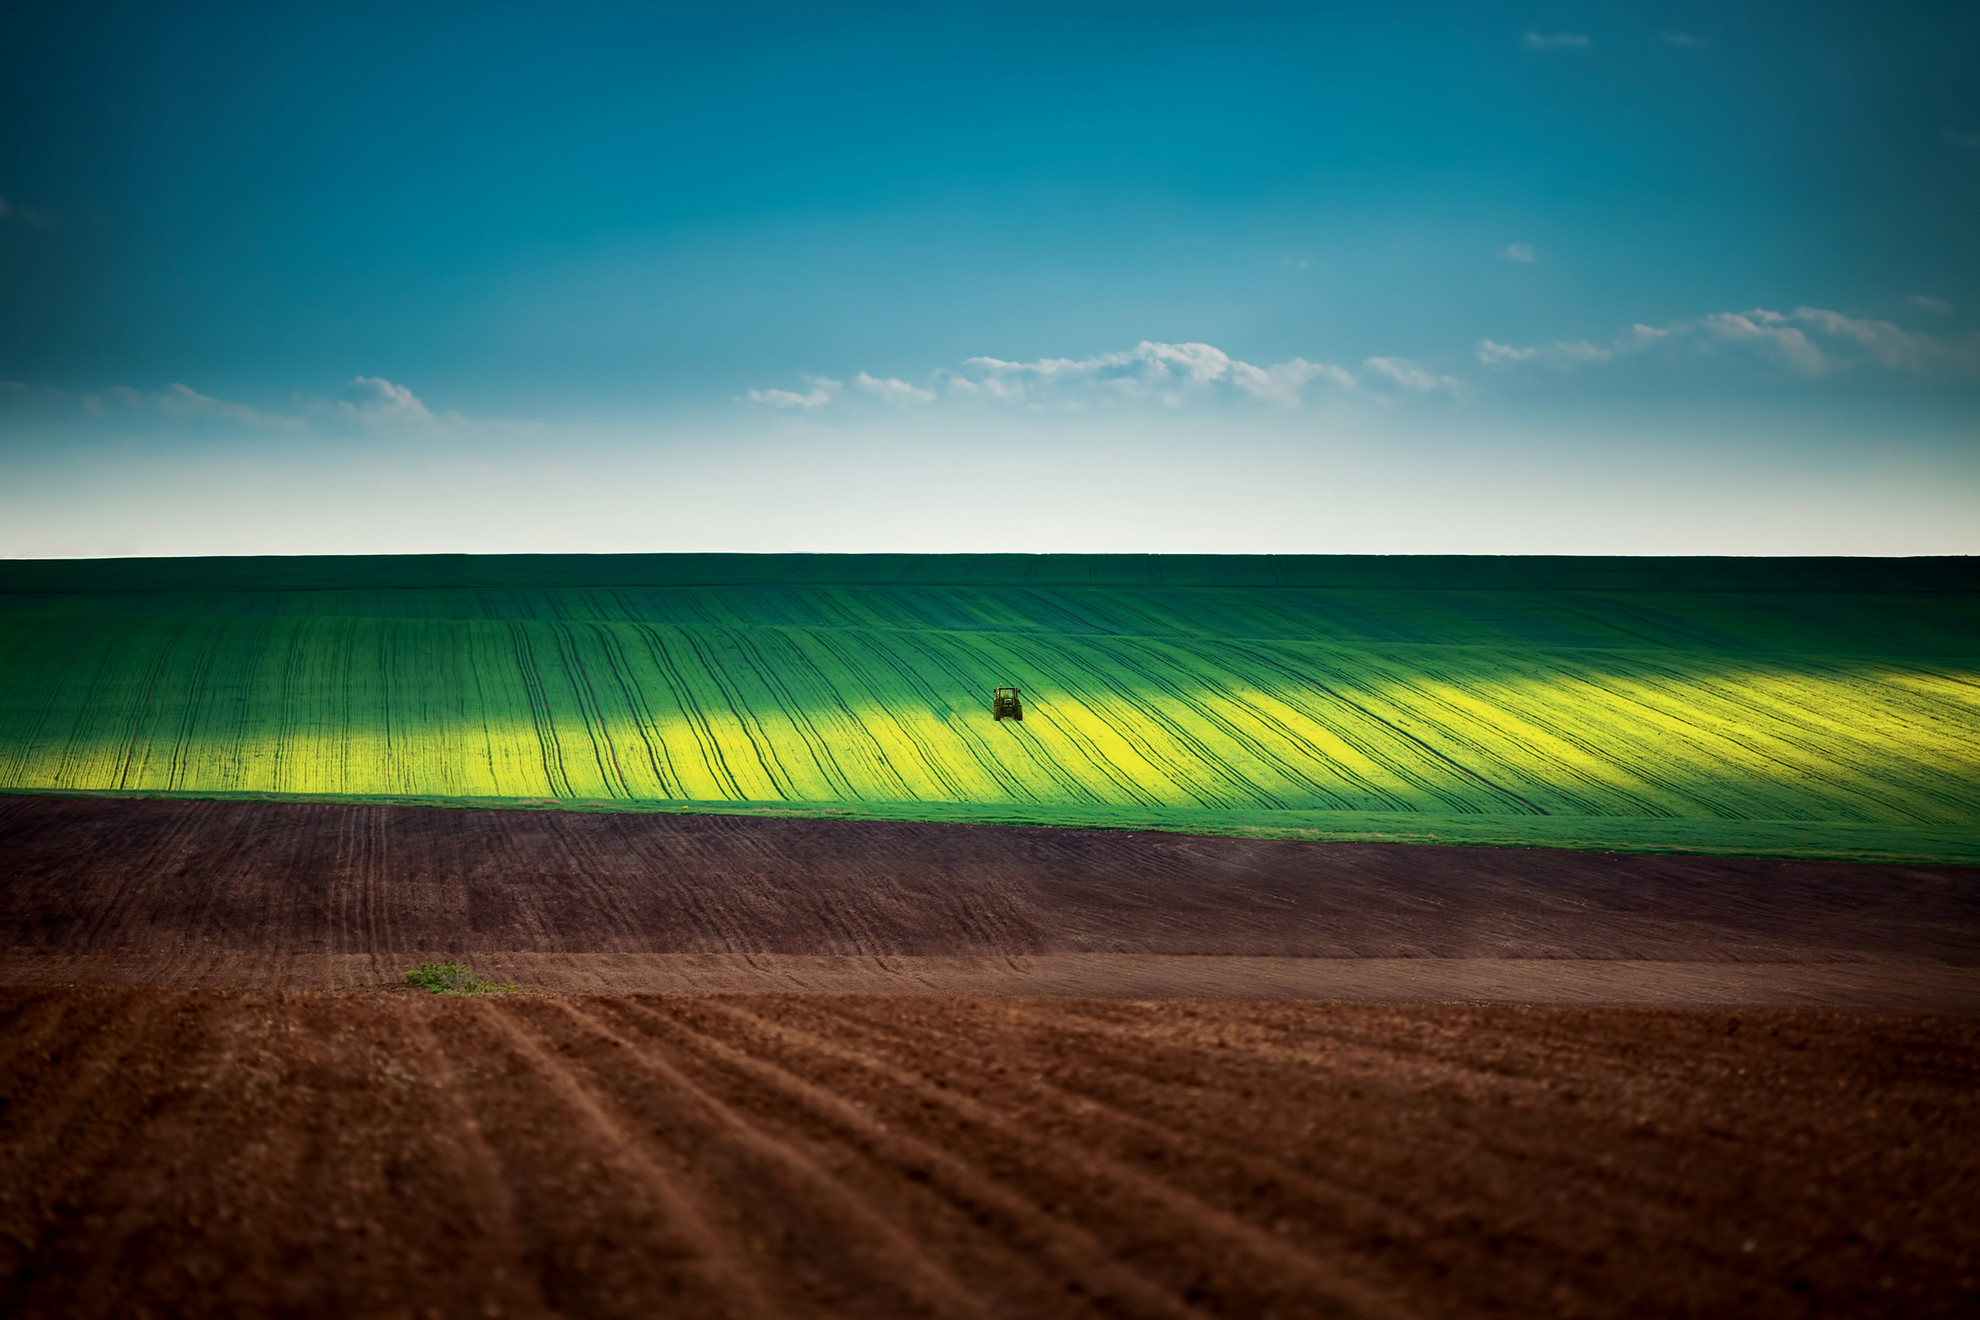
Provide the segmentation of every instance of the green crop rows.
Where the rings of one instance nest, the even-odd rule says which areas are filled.
[[[683,808],[721,804],[867,815],[1133,825],[1167,828],[1980,860],[1980,593],[1957,560],[1903,564],[1644,561],[892,558],[874,556],[202,561],[0,565],[0,789],[350,796]],[[1024,722],[991,722],[989,691],[1000,683],[1023,689]]]

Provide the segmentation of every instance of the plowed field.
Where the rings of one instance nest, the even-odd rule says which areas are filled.
[[[468,957],[487,974],[538,989],[705,990],[784,989],[1494,999],[1675,1003],[1786,1003],[1980,1010],[1980,890],[1973,869],[1511,849],[1332,843],[993,826],[312,804],[78,800],[0,797],[0,977],[18,982],[117,981],[257,987],[358,987],[392,979],[419,958]]]
[[[442,1000],[420,994],[244,994],[123,988],[0,991],[0,1311],[21,1316],[237,1315],[966,1316],[1971,1315],[1980,1302],[1980,1028],[1971,1019],[1230,1003],[785,997]]]
[[[1964,1315],[1980,1302],[1980,900],[1968,869],[1311,842],[986,826],[271,803],[35,799],[0,799],[0,1307],[4,1315],[1255,1316],[1814,1314]],[[409,989],[399,974],[418,957],[459,957],[520,991],[445,999]],[[1903,1017],[1757,1004],[1936,1009]]]

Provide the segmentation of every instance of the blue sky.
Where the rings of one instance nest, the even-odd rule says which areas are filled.
[[[458,550],[870,549],[1970,553],[1980,548],[1980,11],[1971,5],[1669,4],[1139,5],[1034,6],[52,6],[11,17],[0,84],[0,555]]]

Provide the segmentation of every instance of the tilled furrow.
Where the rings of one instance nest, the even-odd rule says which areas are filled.
[[[0,1292],[0,1309],[24,1315],[94,1316],[128,1314],[136,1301],[174,1310],[171,1299],[218,1301],[214,1288],[229,1279],[247,1280],[250,1292],[285,1278],[308,1277],[291,1255],[282,1270],[241,1251],[259,1235],[241,1232],[267,1206],[279,1225],[295,1222],[287,1206],[304,1205],[305,1221],[315,1214],[310,1196],[294,1196],[274,1166],[301,1144],[297,1133],[321,1126],[323,1116],[307,1103],[289,1103],[259,1123],[243,1115],[243,1097],[252,1093],[279,1056],[264,1048],[285,1013],[263,1007],[244,1020],[238,1002],[224,996],[170,994],[124,997],[134,1019],[117,1040],[116,1081],[83,1101],[76,1127],[44,1146],[34,1182],[45,1217],[33,1251]],[[174,1248],[160,1249],[161,1235],[178,1239]],[[238,1294],[230,1300],[235,1309],[252,1303]]]
[[[723,1171],[717,1153],[699,1149],[699,1133],[686,1124],[663,1130],[635,1127],[573,1067],[558,1045],[523,1023],[507,1004],[467,1003],[440,1017],[435,1029],[468,1090],[480,1134],[501,1161],[517,1210],[517,1229],[544,1300],[554,1310],[577,1314],[642,1316],[663,1299],[675,1315],[753,1318],[777,1313],[743,1235],[716,1190]]]
[[[1005,1004],[994,1015],[941,1024],[939,1006],[909,1009],[930,1030],[921,1049],[902,1031],[883,1032],[882,1052],[914,1072],[932,1072],[931,1060],[978,1099],[1031,1120],[1062,1140],[1159,1168],[1198,1196],[1258,1220],[1332,1237],[1312,1249],[1376,1257],[1402,1274],[1453,1277],[1482,1304],[1528,1293],[1541,1277],[1562,1294],[1600,1305],[1609,1285],[1592,1263],[1635,1240],[1686,1241],[1697,1213],[1699,1170],[1675,1168],[1657,1140],[1618,1141],[1614,1115],[1598,1122],[1518,1108],[1506,1094],[1458,1097],[1394,1085],[1316,1095],[1327,1121],[1320,1131],[1288,1130],[1281,1115],[1295,1110],[1311,1079],[1260,1065],[1240,1050],[1193,1051],[1174,1042],[1124,1057],[1058,1038],[1043,1004]],[[860,1044],[874,1005],[803,1006],[833,1038]],[[1521,1183],[1536,1160],[1550,1168],[1548,1184],[1509,1203],[1480,1190]],[[993,1060],[1030,1059],[1025,1068],[968,1068],[969,1054]],[[1485,1239],[1471,1229],[1489,1219],[1508,1230]],[[1230,1006],[1214,1015],[1233,1027],[1243,1008]],[[1027,1014],[1038,1014],[1037,1032],[1012,1027]],[[1263,1110],[1248,1097],[1272,1094],[1275,1104]],[[1748,1198],[1720,1189],[1729,1204]],[[1242,1146],[1223,1135],[1246,1133]],[[1296,1166],[1279,1152],[1298,1151]]]
[[[1182,1087],[1160,1075],[1162,1059],[1080,1049],[1076,1041],[1039,1074],[1006,1074],[995,1079],[1003,1105],[1048,1110],[1059,1136],[1123,1157],[1154,1152],[1194,1194],[1256,1222],[1305,1238],[1315,1254],[1349,1252],[1382,1260],[1400,1274],[1429,1269],[1463,1275],[1467,1286],[1486,1296],[1518,1268],[1500,1251],[1442,1231],[1447,1215],[1430,1208],[1450,1201],[1422,1194],[1390,1164],[1370,1163],[1368,1149],[1389,1149],[1392,1143],[1367,1141],[1371,1123],[1395,1127],[1398,1147],[1421,1146],[1421,1127],[1396,1111],[1412,1098],[1383,1087],[1368,1095],[1308,1070],[1235,1054],[1206,1069],[1214,1085]],[[1255,1101],[1261,1094],[1273,1097],[1269,1107]]]
[[[342,994],[64,988],[0,993],[0,1314],[36,1317],[171,1315],[1028,1316],[1666,1314],[1969,1316],[1978,1305],[1980,1037],[1964,1019],[1398,1007],[802,996],[433,998],[404,989]],[[1377,1057],[1384,1032],[1401,1041],[1386,1073]]]
[[[1050,1107],[1019,1101],[1006,1110],[950,1087],[937,1087],[917,1073],[796,1027],[766,1019],[735,1003],[720,1003],[717,1010],[741,1017],[786,1046],[864,1073],[883,1084],[860,1088],[893,1100],[896,1117],[904,1126],[928,1120],[927,1110],[943,1114],[947,1138],[980,1152],[979,1161],[1005,1179],[1022,1179],[1032,1196],[1050,1203],[1066,1203],[1125,1260],[1138,1261],[1190,1300],[1201,1298],[1230,1309],[1298,1314],[1372,1316],[1405,1313],[1388,1288],[1343,1253],[1309,1254],[1293,1242],[1195,1194],[1180,1182],[1181,1167],[1159,1143],[1124,1143],[1128,1148],[1112,1154],[1062,1127]]]
[[[1071,1205],[1040,1202],[955,1152],[950,1144],[918,1136],[877,1119],[859,1091],[827,1087],[722,1035],[717,1024],[690,1021],[640,1003],[619,1005],[621,1016],[645,1019],[650,1030],[701,1054],[785,1101],[788,1124],[843,1146],[882,1172],[898,1199],[913,1201],[912,1189],[924,1188],[935,1201],[934,1215],[915,1224],[918,1233],[968,1239],[954,1248],[975,1256],[973,1276],[985,1278],[985,1289],[1023,1300],[1025,1277],[1044,1274],[1039,1300],[1056,1310],[1093,1308],[1099,1314],[1166,1316],[1185,1314],[1190,1310],[1159,1285],[1130,1269],[1081,1224]]]
[[[1162,1169],[1162,1175],[1233,1214],[1303,1240],[1314,1255],[1370,1258],[1396,1273],[1458,1277],[1480,1301],[1524,1291],[1536,1267],[1571,1278],[1578,1249],[1535,1240],[1542,1261],[1516,1261],[1503,1245],[1447,1231],[1473,1188],[1427,1188],[1454,1166],[1478,1173],[1457,1151],[1426,1150],[1426,1139],[1450,1141],[1444,1109],[1396,1088],[1376,1086],[1367,1094],[1343,1084],[1322,1088],[1306,1068],[1264,1066],[1238,1051],[1192,1052],[1165,1041],[1159,1049],[1125,1053],[1081,1047],[1080,1041],[1050,1043],[1050,1061],[1019,1070],[968,1068],[968,1055],[1003,1060],[1037,1054],[1051,1037],[1019,1033],[1009,1038],[952,1023],[916,1052],[898,1034],[889,1036],[899,1066],[932,1074],[931,1060],[980,1100],[1027,1115],[1062,1140]],[[868,1016],[861,1005],[810,1009],[821,1017],[819,1029],[850,1040]],[[1323,1121],[1291,1124],[1305,1101]],[[1253,1094],[1273,1096],[1270,1108],[1253,1103]]]
[[[1749,1185],[1755,1163],[1765,1167],[1767,1151],[1781,1147],[1780,1133],[1709,1134],[1680,1107],[1689,1089],[1634,1077],[1597,1052],[1563,1050],[1560,1064],[1516,1077],[1474,1065],[1469,1082],[1459,1088],[1412,1072],[1413,1086],[1358,1082],[1353,1105],[1334,1104],[1337,1118],[1351,1118],[1338,1140],[1309,1141],[1312,1159],[1343,1160],[1362,1182],[1416,1205],[1438,1208],[1432,1223],[1462,1223],[1481,1215],[1515,1226],[1529,1220],[1551,1224],[1547,1233],[1513,1232],[1489,1248],[1498,1263],[1562,1281],[1598,1277],[1581,1265],[1594,1242],[1681,1242],[1697,1238],[1701,1203],[1721,1206],[1731,1215],[1769,1217],[1764,1195]],[[1171,1090],[1154,1095],[1209,1131],[1247,1130],[1269,1141],[1273,1116],[1243,1102],[1234,1091],[1284,1095],[1289,1086],[1235,1058],[1214,1069],[1222,1084],[1181,1101]],[[1539,1164],[1550,1171],[1544,1187],[1522,1191],[1520,1205],[1480,1197],[1480,1189],[1523,1183],[1522,1172]],[[1737,1251],[1722,1235],[1710,1235],[1696,1248],[1709,1255]],[[1487,1056],[1496,1049],[1494,1024],[1481,1023],[1476,1047]],[[1088,1069],[1092,1085],[1112,1086],[1112,1070]],[[1696,1152],[1721,1142],[1721,1159]],[[1081,1073],[1078,1051],[1072,1050],[1068,1069]],[[1221,1101],[1228,1111],[1220,1118],[1211,1107]],[[1809,1109],[1819,1108],[1821,1097],[1808,1095]],[[1466,1269],[1468,1279],[1490,1274]]]
[[[273,1012],[222,1014],[200,1084],[164,1096],[87,1189],[99,1217],[71,1243],[56,1245],[70,1260],[60,1272],[77,1286],[46,1309],[65,1315],[123,1315],[142,1305],[177,1311],[271,1312],[307,1306],[349,1314],[366,1313],[394,1297],[401,1306],[434,1290],[419,1274],[407,1271],[425,1258],[395,1249],[407,1226],[389,1224],[393,1202],[375,1174],[387,1155],[415,1165],[421,1124],[339,1091],[360,1091],[370,1079],[349,1053],[353,1034],[347,1021],[341,1038],[308,1004],[277,1002]],[[179,1239],[175,1249],[160,1249],[167,1235]]]
[[[6,1021],[0,1025],[0,1077],[19,1080],[49,1071],[50,1044],[66,1035],[89,1034],[87,1030],[78,1033],[73,1026],[79,1018],[101,1018],[116,1011],[123,997],[114,992],[86,997],[57,988],[38,989],[8,987],[0,989],[7,1010]]]
[[[1252,1200],[1262,1183],[1303,1194],[1302,1222],[1340,1237],[1411,1237],[1424,1228],[1417,1216],[1279,1157],[1308,1133],[1289,1133],[1262,1126],[1255,1106],[1231,1093],[1249,1080],[1259,1091],[1275,1093],[1283,1107],[1297,1109],[1304,1090],[1317,1090],[1312,1077],[1290,1068],[1251,1078],[1237,1071],[1258,1061],[1235,1056],[1224,1059],[1211,1087],[1180,1086],[1173,1080],[1174,1062],[1151,1051],[1121,1051],[1117,1042],[1082,1040],[1075,1024],[1053,1047],[1050,1070],[985,1076],[968,1068],[971,1050],[1000,1054],[1002,1041],[958,1030],[939,1033],[917,1050],[899,1052],[894,1063],[927,1074],[933,1058],[946,1061],[945,1073],[969,1075],[979,1099],[999,1084],[1008,1093],[999,1099],[1009,1106],[1048,1104],[1061,1123],[1091,1126],[1090,1139],[1162,1144],[1170,1152],[1164,1161],[1201,1174],[1210,1160],[1230,1160],[1237,1166],[1230,1204]],[[1231,1114],[1204,1116],[1201,1108],[1222,1101],[1231,1101]],[[829,1018],[851,1024],[855,1017],[832,1012]],[[1188,1107],[1166,1103],[1172,1098],[1187,1098]],[[1028,1036],[1023,1042],[1036,1050],[1040,1039]],[[1267,1222],[1284,1216],[1265,1214]]]
[[[1403,1094],[1364,1108],[1354,1142],[1370,1183],[1435,1211],[1441,1237],[1483,1241],[1504,1269],[1524,1271],[1526,1295],[1538,1287],[1577,1293],[1589,1304],[1627,1310],[1651,1306],[1641,1283],[1662,1261],[1670,1280],[1651,1293],[1709,1298],[1712,1279],[1753,1269],[1751,1233],[1766,1225],[1760,1241],[1826,1243],[1788,1257],[1816,1274],[1830,1267],[1822,1257],[1857,1252],[1881,1236],[1892,1276],[1951,1277],[1913,1245],[1923,1235],[1875,1228],[1837,1232],[1853,1215],[1844,1186],[1891,1186],[1889,1145],[1838,1140],[1865,1115],[1858,1102],[1837,1092],[1837,1075],[1867,1038],[1810,1051],[1826,1025],[1820,1015],[1748,1015],[1744,1044],[1729,1043],[1740,1019],[1729,1015],[1585,1014],[1498,1009],[1437,1016],[1470,1026],[1476,1084],[1453,1088],[1411,1068]],[[1950,1064],[1929,1088],[1941,1096],[1971,1075],[1971,1064],[1943,1054],[1943,1036],[1926,1037],[1915,1020],[1895,1019],[1888,1043]],[[1508,1038],[1543,1056],[1534,1067],[1507,1078],[1502,1067]],[[1269,1011],[1366,1021],[1369,1011],[1307,1007]],[[1744,1092],[1759,1123],[1725,1111],[1726,1096]],[[1236,1064],[1223,1068],[1223,1097],[1248,1078]],[[1950,1204],[1946,1190],[1917,1193],[1918,1205]],[[1917,1129],[1917,1140],[1956,1120],[1948,1113]],[[1226,1126],[1215,1119],[1206,1090],[1200,1117],[1212,1131]],[[1404,1035],[1415,1011],[1387,1013]],[[1825,1166],[1819,1183],[1808,1182],[1812,1155]],[[1483,1275],[1464,1269],[1453,1276],[1473,1283]],[[1638,1023],[1651,1048],[1636,1049]],[[1635,1068],[1644,1053],[1662,1066]],[[1749,1226],[1729,1236],[1725,1224]],[[1776,1033],[1789,1026],[1787,1048]]]
[[[9,1205],[51,1206],[60,1202],[64,1178],[85,1169],[162,1099],[156,1083],[165,1079],[154,1034],[161,1025],[183,1052],[165,1056],[175,1063],[198,1057],[202,1025],[155,999],[113,993],[91,998],[74,1013],[64,1013],[33,1054],[12,1060],[5,1083],[8,1102],[0,1119],[0,1168],[7,1184],[0,1192]],[[183,1078],[164,1083],[167,1091],[186,1089]],[[59,1163],[65,1174],[52,1178],[45,1170]]]
[[[406,1045],[412,1063],[403,1078],[392,1078],[393,1063],[386,1063],[388,1080],[424,1089],[435,1114],[428,1141],[429,1175],[445,1182],[465,1206],[456,1232],[475,1248],[476,1278],[481,1289],[494,1295],[482,1298],[479,1310],[517,1316],[547,1315],[549,1309],[534,1274],[519,1267],[526,1255],[515,1193],[498,1154],[489,1143],[474,1113],[471,1094],[460,1063],[449,1053],[434,1029],[432,1011],[409,1015]]]
[[[827,1296],[860,1295],[866,1314],[985,1315],[978,1300],[897,1221],[870,1205],[872,1188],[855,1187],[803,1143],[780,1135],[747,1110],[748,1095],[726,1098],[719,1087],[692,1076],[657,1040],[621,1030],[616,1015],[607,1018],[596,1005],[562,1002],[545,1006],[564,1022],[539,1021],[538,1029],[566,1040],[589,1035],[594,1051],[579,1051],[589,1084],[611,1099],[633,1124],[654,1109],[693,1123],[701,1130],[701,1150],[721,1149],[740,1167],[729,1189],[743,1215],[758,1211],[746,1230],[751,1238],[784,1238],[817,1243],[807,1251],[816,1266],[832,1273]],[[783,1224],[764,1224],[759,1211],[773,1203]]]

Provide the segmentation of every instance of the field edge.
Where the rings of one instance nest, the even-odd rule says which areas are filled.
[[[1838,822],[1511,815],[1443,815],[1296,810],[1244,812],[1163,808],[1068,807],[1050,804],[836,801],[807,802],[308,794],[213,790],[118,790],[0,786],[0,798],[29,796],[79,799],[307,803],[626,814],[663,814],[917,822],[1116,830],[1243,838],[1560,849],[1619,853],[1720,856],[1928,865],[1980,866],[1980,827],[1934,825],[1900,826]]]

